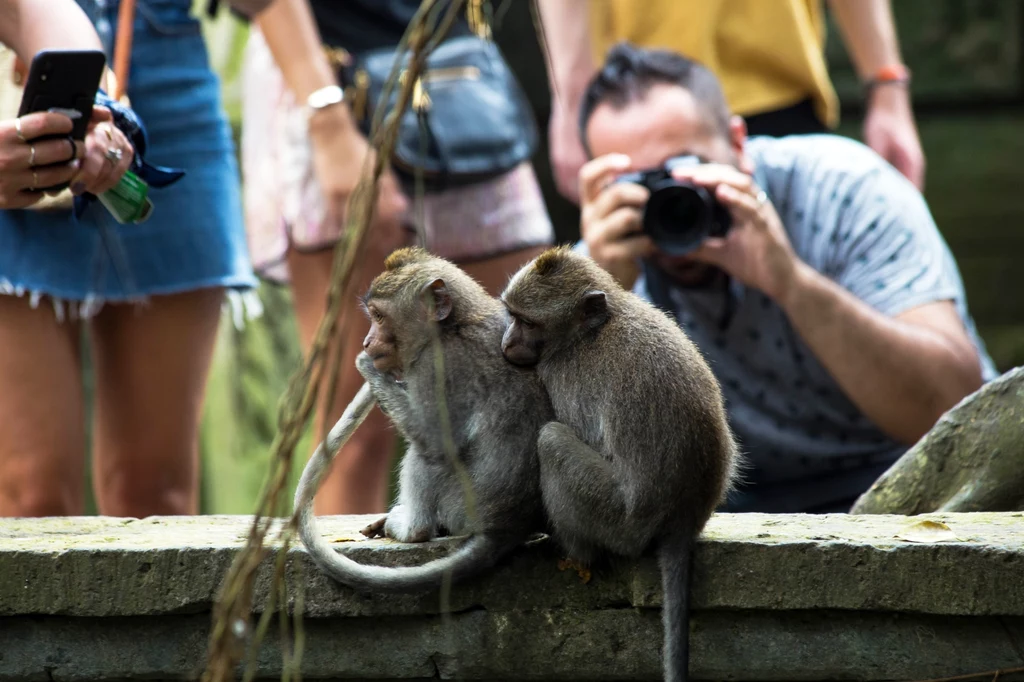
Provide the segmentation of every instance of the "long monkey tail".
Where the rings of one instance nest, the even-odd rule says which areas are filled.
[[[363,421],[376,402],[368,384],[364,383],[335,425],[308,461],[299,480],[294,499],[294,507],[299,509],[298,526],[300,538],[317,566],[333,579],[361,591],[405,592],[440,586],[446,574],[450,573],[453,581],[472,575],[494,564],[504,548],[487,536],[476,534],[451,555],[417,567],[384,567],[361,564],[335,551],[319,531],[315,516],[312,511],[313,501],[321,480],[336,453]]]
[[[658,556],[662,577],[663,596],[662,617],[664,634],[663,653],[664,682],[687,682],[689,671],[689,606],[694,540],[688,533],[678,533],[665,538],[659,547]]]

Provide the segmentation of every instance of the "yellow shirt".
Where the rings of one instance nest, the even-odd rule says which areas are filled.
[[[838,99],[829,77],[823,51],[826,31],[821,0],[590,0],[591,33],[596,63],[601,64],[608,49],[616,42],[624,39],[642,47],[671,49],[705,65],[720,78],[726,99],[734,113],[746,115],[783,108],[810,97],[820,118],[831,128],[838,122]]]

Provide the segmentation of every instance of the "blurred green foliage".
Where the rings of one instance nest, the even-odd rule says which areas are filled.
[[[1024,121],[1021,38],[1024,33],[1024,3],[1020,0],[906,0],[894,4],[903,53],[915,76],[914,95],[921,136],[928,162],[926,198],[961,267],[972,312],[992,355],[1002,370],[1024,363],[1024,299],[1019,292],[1016,258],[1024,253],[1024,192],[1020,191],[1024,153]],[[268,467],[269,448],[275,433],[278,400],[300,359],[287,289],[264,284],[260,291],[266,311],[263,318],[237,331],[225,318],[210,379],[201,443],[203,474],[202,510],[206,513],[251,513]],[[508,2],[496,37],[520,78],[541,124],[549,117],[547,83],[526,1]],[[224,81],[224,103],[237,132],[240,125],[238,75],[247,27],[224,13],[215,20],[204,20],[212,62]],[[859,139],[861,124],[858,114],[860,92],[850,62],[833,26],[827,47],[830,69],[844,105],[844,119],[838,132]],[[535,162],[561,240],[577,236],[572,212],[552,189],[545,139]],[[309,432],[297,450],[292,485],[314,442]],[[993,109],[992,101],[1019,105]],[[950,114],[949,105],[963,109]]]

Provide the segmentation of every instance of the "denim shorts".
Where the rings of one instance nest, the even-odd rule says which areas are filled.
[[[222,108],[218,78],[210,69],[199,20],[190,14],[191,0],[137,0],[127,96],[146,126],[150,145],[145,157],[152,163],[186,169],[186,176],[170,187],[150,190],[154,209],[148,220],[138,225],[120,225],[95,201],[77,223],[69,213],[22,210],[0,211],[0,293],[30,296],[34,305],[43,297],[52,298],[60,316],[66,304],[72,316],[86,317],[107,302],[143,300],[148,296],[217,286],[241,292],[256,286],[243,223],[238,169],[231,129]],[[104,42],[111,65],[118,8],[117,0],[77,0],[92,20]]]

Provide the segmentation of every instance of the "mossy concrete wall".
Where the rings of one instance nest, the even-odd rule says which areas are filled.
[[[891,516],[718,515],[708,525],[696,558],[691,670],[697,679],[772,680],[871,680],[926,679],[1024,667],[1024,513]],[[357,594],[322,577],[301,547],[290,550],[291,609],[301,589],[304,615],[303,679],[420,679],[424,678],[581,680],[658,679],[661,635],[659,577],[652,557],[595,569],[587,580],[561,564],[549,542],[527,545],[487,576],[454,588],[445,610],[437,593],[396,597]],[[0,680],[195,679],[202,667],[210,622],[210,609],[225,572],[248,530],[249,518],[216,516],[135,521],[103,518],[0,520]],[[455,540],[416,546],[361,538],[357,532],[367,517],[325,518],[324,529],[339,549],[366,563],[401,564],[423,561],[449,550]],[[278,679],[282,668],[280,641],[272,629],[258,658],[258,679]],[[257,611],[265,601],[271,558],[255,585]]]

